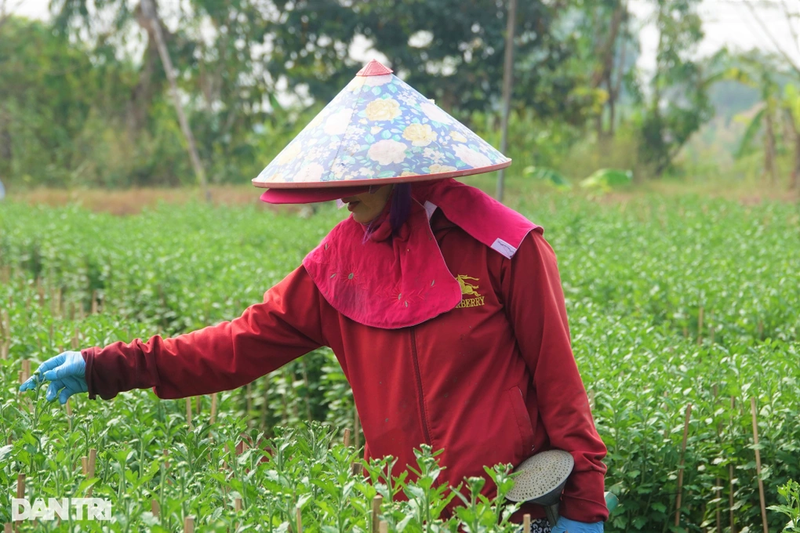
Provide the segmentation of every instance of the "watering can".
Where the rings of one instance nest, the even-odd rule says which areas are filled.
[[[514,472],[519,474],[514,478],[515,482],[514,486],[506,496],[510,500],[516,502],[528,502],[544,506],[547,518],[551,526],[555,526],[558,519],[558,508],[561,495],[567,480],[574,467],[574,460],[571,454],[562,450],[549,450],[535,455],[522,462]],[[609,511],[613,510],[618,505],[618,499],[613,493],[605,492],[605,501]]]

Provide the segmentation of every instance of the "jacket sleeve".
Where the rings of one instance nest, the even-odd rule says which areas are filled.
[[[296,358],[325,344],[322,333],[319,292],[304,268],[300,267],[267,292],[262,303],[250,306],[236,319],[172,338],[152,337],[147,343],[137,339],[130,343],[117,342],[103,348],[98,347],[82,350],[86,364],[86,378],[90,398],[111,399],[120,392],[138,388],[152,388],[159,398],[172,399],[234,389],[276,369]]]
[[[575,466],[565,488],[559,511],[564,517],[581,522],[599,522],[609,518],[604,498],[604,477],[606,468],[602,461],[606,454],[606,448],[595,428],[586,393],[572,352],[565,303],[554,252],[539,231],[534,230],[527,236],[511,261],[506,261],[501,280],[502,292],[521,352],[531,373],[539,411],[540,423],[544,425],[552,448],[566,450],[574,456]]]

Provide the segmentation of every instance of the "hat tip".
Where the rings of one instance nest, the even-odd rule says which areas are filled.
[[[378,60],[373,59],[364,66],[356,75],[364,77],[367,76],[379,76],[391,74],[393,73],[393,71],[379,62]]]

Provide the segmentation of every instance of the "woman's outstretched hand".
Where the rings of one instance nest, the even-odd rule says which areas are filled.
[[[46,394],[46,399],[51,402],[58,396],[60,403],[65,404],[68,398],[74,394],[89,391],[85,377],[85,362],[80,352],[66,351],[44,362],[29,379],[20,386],[20,391],[32,390],[41,382],[45,380],[51,381]]]

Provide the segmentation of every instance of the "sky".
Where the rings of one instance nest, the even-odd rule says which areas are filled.
[[[699,56],[709,55],[724,46],[741,51],[756,48],[775,50],[769,38],[753,19],[751,14],[744,4],[745,0],[703,0],[701,12],[704,22],[705,38],[699,49]],[[756,8],[774,38],[788,50],[796,63],[800,64],[800,43],[794,40],[780,7],[782,1],[791,4],[799,0],[760,0]],[[658,35],[652,24],[645,23],[639,33],[642,53],[638,65],[644,71],[651,70],[654,64]],[[15,13],[34,18],[48,18],[48,0],[5,0],[7,5],[16,6]],[[630,8],[640,21],[646,21],[652,13],[647,0],[630,0]],[[374,55],[368,52],[360,52],[359,56],[369,57]],[[795,21],[795,27],[800,31],[800,18]]]

